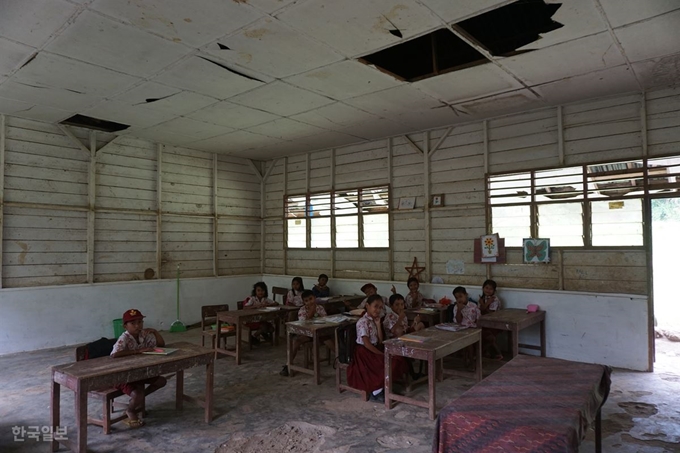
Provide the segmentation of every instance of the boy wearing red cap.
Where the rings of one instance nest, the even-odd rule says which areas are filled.
[[[165,345],[165,341],[158,331],[154,329],[143,329],[143,315],[138,309],[130,309],[123,314],[123,324],[125,331],[115,344],[111,353],[111,357],[116,358],[139,354],[151,351],[157,346],[161,347]],[[128,418],[125,422],[130,428],[139,428],[145,424],[138,416],[138,412],[143,405],[146,396],[165,386],[167,381],[164,377],[159,376],[142,380],[114,386],[131,397],[126,411]],[[146,383],[150,385],[145,388]]]

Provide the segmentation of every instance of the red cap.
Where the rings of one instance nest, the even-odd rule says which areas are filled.
[[[372,287],[377,290],[377,288],[371,283],[367,283],[361,287],[361,291],[365,293],[367,288]]]
[[[137,309],[128,309],[123,315],[123,322],[124,324],[128,322],[136,320],[145,318],[145,316]]]

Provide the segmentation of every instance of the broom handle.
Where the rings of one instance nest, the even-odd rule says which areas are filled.
[[[177,318],[179,321],[180,313],[179,295],[180,275],[180,267],[178,263],[177,268],[177,295],[176,299],[177,311]]]

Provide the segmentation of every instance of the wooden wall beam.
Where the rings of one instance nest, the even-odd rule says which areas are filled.
[[[161,280],[162,276],[162,164],[163,144],[157,144],[157,212],[157,220],[156,243],[156,262],[157,272],[156,277]]]
[[[219,260],[218,262],[219,254],[218,227],[218,189],[217,185],[218,175],[218,165],[217,154],[213,153],[213,185],[212,189],[213,195],[213,205],[212,209],[214,217],[213,218],[213,273],[216,278],[219,274]]]
[[[387,162],[388,180],[389,190],[388,203],[389,209],[388,220],[389,252],[388,250],[389,260],[389,279],[394,280],[395,273],[394,272],[395,265],[394,260],[394,229],[392,191],[394,190],[393,185],[393,142],[391,136],[387,140]]]
[[[86,147],[67,127],[59,124],[57,126],[75,145],[89,156],[91,152],[91,150]]]
[[[4,209],[5,205],[4,198],[4,185],[5,163],[6,132],[6,118],[4,114],[0,114],[0,288],[3,287],[2,281],[3,271],[2,265],[4,230]]]
[[[425,243],[426,265],[425,275],[429,277],[424,281],[428,282],[432,280],[429,276],[433,275],[432,268],[431,232],[431,211],[430,200],[431,196],[430,191],[430,164],[429,141],[429,130],[423,133],[424,150],[423,148],[424,168],[424,204],[425,236]]]
[[[88,283],[94,283],[94,265],[95,231],[95,217],[96,195],[96,159],[97,155],[96,130],[89,131],[90,151],[90,158],[88,172],[88,206],[87,229],[87,279]]]

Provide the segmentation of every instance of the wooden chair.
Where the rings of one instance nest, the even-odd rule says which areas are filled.
[[[287,288],[279,287],[272,287],[272,300],[273,300],[282,304],[282,305],[285,304],[287,295],[288,294],[288,290]],[[279,301],[275,298],[278,296],[282,296],[280,301]]]
[[[357,394],[363,397],[364,401],[369,401],[369,392],[351,387],[347,384],[343,384],[342,379],[342,373],[344,369],[345,376],[349,365],[336,360],[336,387],[339,393],[341,393],[345,391],[349,391]],[[339,351],[339,346],[338,331],[336,328],[335,335],[335,341],[336,351]]]
[[[216,330],[212,327],[217,321],[216,316],[217,312],[228,311],[230,307],[226,304],[221,304],[217,305],[205,305],[201,307],[201,320],[202,342],[202,346],[205,346],[205,338],[211,338],[211,346],[214,350],[216,340],[219,347],[219,340],[223,340],[225,350],[227,345],[227,338],[236,335],[235,331],[227,332],[222,332],[218,334]]]
[[[123,410],[122,415],[115,415],[115,406],[122,406],[127,407],[127,404],[113,402],[116,398],[125,394],[121,391],[115,388],[111,388],[99,391],[92,391],[88,393],[88,398],[102,401],[102,419],[87,417],[87,423],[103,427],[103,433],[107,435],[110,434],[110,429],[111,425],[127,418],[127,414]],[[88,349],[88,345],[84,345],[76,348],[76,361],[86,360]],[[142,412],[145,409],[143,405]]]
[[[309,368],[309,364],[313,362],[312,356],[313,350],[313,342],[302,343],[303,353],[303,359],[304,357],[303,363],[305,368]],[[331,350],[328,346],[322,345],[325,346],[327,364],[330,366],[333,354]],[[320,360],[324,360],[321,357]]]

